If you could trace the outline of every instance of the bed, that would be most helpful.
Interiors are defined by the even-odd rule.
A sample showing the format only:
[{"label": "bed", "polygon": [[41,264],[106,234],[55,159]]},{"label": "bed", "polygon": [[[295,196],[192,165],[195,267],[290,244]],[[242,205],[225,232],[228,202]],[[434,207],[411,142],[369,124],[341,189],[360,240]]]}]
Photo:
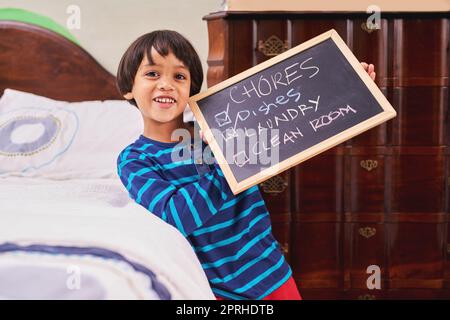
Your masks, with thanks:
[{"label": "bed", "polygon": [[0,21],[0,150],[0,299],[214,299],[203,270],[188,242],[178,231],[129,199],[115,172],[115,163],[118,152],[128,143],[134,141],[141,129],[138,111],[120,99],[115,84],[115,78],[96,62],[85,50],[69,39],[39,26],[16,21]]}]

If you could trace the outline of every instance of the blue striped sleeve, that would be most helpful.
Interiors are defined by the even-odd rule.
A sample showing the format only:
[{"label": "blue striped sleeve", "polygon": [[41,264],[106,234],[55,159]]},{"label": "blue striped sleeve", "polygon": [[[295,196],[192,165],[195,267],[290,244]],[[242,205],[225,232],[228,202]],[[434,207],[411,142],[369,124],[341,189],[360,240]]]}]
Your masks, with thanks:
[{"label": "blue striped sleeve", "polygon": [[[128,159],[118,159],[118,169],[119,177],[133,199],[139,204],[147,209],[151,212],[175,227],[185,236],[189,235],[197,229],[203,226],[211,217],[215,215],[226,202],[232,197],[232,193],[225,179],[218,173],[216,169],[209,172],[203,176],[192,182],[188,182],[182,186],[172,181],[166,180],[162,177],[150,160],[136,158],[132,162],[129,155]],[[123,161],[127,161],[126,165],[123,165]]]}]

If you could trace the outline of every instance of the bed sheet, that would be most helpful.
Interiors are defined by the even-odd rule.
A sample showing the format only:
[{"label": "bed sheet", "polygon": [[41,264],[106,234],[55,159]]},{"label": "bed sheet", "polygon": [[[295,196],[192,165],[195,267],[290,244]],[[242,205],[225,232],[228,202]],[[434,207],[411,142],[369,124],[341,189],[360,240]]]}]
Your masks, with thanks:
[{"label": "bed sheet", "polygon": [[[4,288],[0,293],[1,298],[40,298],[147,299],[215,299],[201,266],[188,242],[177,230],[132,201],[118,179],[75,179],[59,181],[42,179],[9,177],[0,180],[0,283],[3,275]],[[70,290],[79,285],[75,276],[77,270],[84,275],[81,282],[84,290]],[[60,284],[64,282],[65,288],[48,287],[50,277]],[[15,290],[20,282],[25,289]],[[30,278],[37,280],[34,288]]]}]

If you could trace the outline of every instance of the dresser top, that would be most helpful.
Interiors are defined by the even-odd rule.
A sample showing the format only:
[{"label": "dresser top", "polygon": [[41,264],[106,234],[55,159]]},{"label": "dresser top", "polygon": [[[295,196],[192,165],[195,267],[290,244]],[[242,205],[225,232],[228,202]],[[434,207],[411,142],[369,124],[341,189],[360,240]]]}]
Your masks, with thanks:
[{"label": "dresser top", "polygon": [[220,11],[253,11],[257,12],[264,11],[274,11],[272,12],[283,11],[310,12],[364,12],[371,11],[370,6],[376,5],[379,9],[381,13],[386,12],[441,12],[450,11],[450,0],[415,1],[399,0],[395,1],[389,0],[377,0],[376,2],[372,0],[342,0],[338,1],[320,0],[310,1],[288,0],[277,1],[269,0],[223,0]]}]

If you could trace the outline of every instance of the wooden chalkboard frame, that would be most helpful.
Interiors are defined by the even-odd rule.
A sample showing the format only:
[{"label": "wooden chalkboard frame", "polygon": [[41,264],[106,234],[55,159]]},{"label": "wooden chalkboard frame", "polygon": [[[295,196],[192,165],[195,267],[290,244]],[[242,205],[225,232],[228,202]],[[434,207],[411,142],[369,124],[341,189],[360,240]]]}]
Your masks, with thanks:
[{"label": "wooden chalkboard frame", "polygon": [[[203,92],[189,98],[189,105],[215,156],[233,193],[237,194],[251,187],[268,179],[273,176],[317,155],[335,146],[396,116],[396,112],[392,106],[380,90],[361,65],[358,60],[347,46],[343,40],[335,30],[332,29],[295,47],[277,56],[255,66],[216,85]],[[226,160],[205,119],[197,102],[209,96],[230,86],[290,57],[329,39],[333,40],[334,42],[367,87],[370,92],[382,108],[382,112],[319,143],[293,156],[242,181],[238,182],[234,176],[230,167]]]}]

